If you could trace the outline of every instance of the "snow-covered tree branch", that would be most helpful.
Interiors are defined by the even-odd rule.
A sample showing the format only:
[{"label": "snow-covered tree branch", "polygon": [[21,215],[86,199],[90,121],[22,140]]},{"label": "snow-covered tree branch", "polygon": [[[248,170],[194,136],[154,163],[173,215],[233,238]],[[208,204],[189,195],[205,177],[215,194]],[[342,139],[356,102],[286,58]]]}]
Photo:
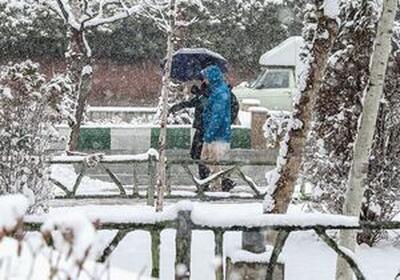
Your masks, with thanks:
[{"label": "snow-covered tree branch", "polygon": [[145,5],[143,2],[118,0],[87,0],[83,1],[71,0],[51,0],[49,1],[39,1],[40,4],[55,11],[58,16],[62,18],[68,30],[69,47],[65,55],[67,62],[67,72],[74,88],[71,98],[75,101],[75,105],[71,108],[74,118],[69,123],[71,130],[70,138],[68,144],[68,150],[76,150],[79,141],[80,129],[86,105],[90,92],[93,72],[92,74],[91,60],[92,52],[86,37],[88,31],[94,28],[122,20],[132,15],[142,13]]}]

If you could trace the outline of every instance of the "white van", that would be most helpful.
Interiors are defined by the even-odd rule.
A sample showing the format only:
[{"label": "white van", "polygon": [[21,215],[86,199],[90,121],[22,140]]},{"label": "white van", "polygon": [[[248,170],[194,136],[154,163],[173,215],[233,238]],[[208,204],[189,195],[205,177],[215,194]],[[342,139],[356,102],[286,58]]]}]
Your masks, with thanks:
[{"label": "white van", "polygon": [[241,103],[245,99],[256,99],[260,101],[260,105],[271,110],[280,110],[291,111],[293,101],[292,97],[296,88],[296,79],[297,73],[300,63],[299,53],[303,43],[303,37],[291,37],[286,40],[273,49],[262,55],[259,61],[261,66],[261,70],[257,78],[251,82],[246,82],[234,88],[233,91]]}]

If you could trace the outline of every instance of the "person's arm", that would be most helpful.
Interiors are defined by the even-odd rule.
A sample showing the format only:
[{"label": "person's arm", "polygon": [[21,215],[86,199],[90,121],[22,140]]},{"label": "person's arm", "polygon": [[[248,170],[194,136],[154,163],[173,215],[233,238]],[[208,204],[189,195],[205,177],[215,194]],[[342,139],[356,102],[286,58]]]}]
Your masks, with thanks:
[{"label": "person's arm", "polygon": [[189,100],[185,101],[183,101],[174,105],[169,109],[168,113],[174,113],[181,110],[185,108],[191,108],[195,107],[197,97],[194,97]]}]

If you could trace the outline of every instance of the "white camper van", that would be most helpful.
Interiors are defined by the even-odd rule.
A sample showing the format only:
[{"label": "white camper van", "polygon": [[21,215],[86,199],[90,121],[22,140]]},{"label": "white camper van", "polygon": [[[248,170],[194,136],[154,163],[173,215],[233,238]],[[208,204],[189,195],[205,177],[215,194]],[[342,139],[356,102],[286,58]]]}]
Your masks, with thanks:
[{"label": "white camper van", "polygon": [[241,103],[246,99],[254,99],[259,100],[261,106],[271,110],[284,110],[288,111],[292,110],[292,99],[296,86],[296,72],[300,63],[299,53],[303,43],[303,38],[295,36],[287,39],[276,47],[267,52],[261,56],[259,62],[261,66],[261,71],[255,80],[251,82],[246,82],[234,88],[233,91]]}]

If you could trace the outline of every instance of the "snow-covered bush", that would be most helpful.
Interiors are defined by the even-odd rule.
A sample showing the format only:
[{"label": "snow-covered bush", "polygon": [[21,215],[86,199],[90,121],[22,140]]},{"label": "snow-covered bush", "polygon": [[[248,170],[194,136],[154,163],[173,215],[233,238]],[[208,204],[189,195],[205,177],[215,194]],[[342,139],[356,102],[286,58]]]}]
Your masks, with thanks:
[{"label": "snow-covered bush", "polygon": [[288,126],[290,120],[291,114],[288,112],[282,111],[277,112],[273,112],[267,120],[263,127],[264,133],[266,140],[268,148],[273,148],[277,147],[287,132]]},{"label": "snow-covered bush", "polygon": [[0,75],[0,194],[10,194],[21,193],[29,198],[30,212],[46,210],[46,201],[51,197],[52,193],[49,181],[49,167],[46,161],[48,157],[46,151],[52,141],[58,141],[58,136],[53,125],[60,121],[65,107],[63,100],[64,93],[69,89],[64,80],[59,78],[46,82],[45,77],[39,73],[38,66],[29,61],[5,67]]},{"label": "snow-covered bush", "polygon": [[0,218],[0,244],[2,251],[0,258],[0,279],[105,279],[105,275],[109,275],[109,267],[94,263],[101,249],[97,244],[102,244],[99,233],[92,222],[86,217],[80,215],[52,216],[47,217],[38,232],[34,234],[23,234],[25,230],[22,221],[28,208],[28,199],[22,195],[6,195],[0,197],[0,210],[2,214]]}]

